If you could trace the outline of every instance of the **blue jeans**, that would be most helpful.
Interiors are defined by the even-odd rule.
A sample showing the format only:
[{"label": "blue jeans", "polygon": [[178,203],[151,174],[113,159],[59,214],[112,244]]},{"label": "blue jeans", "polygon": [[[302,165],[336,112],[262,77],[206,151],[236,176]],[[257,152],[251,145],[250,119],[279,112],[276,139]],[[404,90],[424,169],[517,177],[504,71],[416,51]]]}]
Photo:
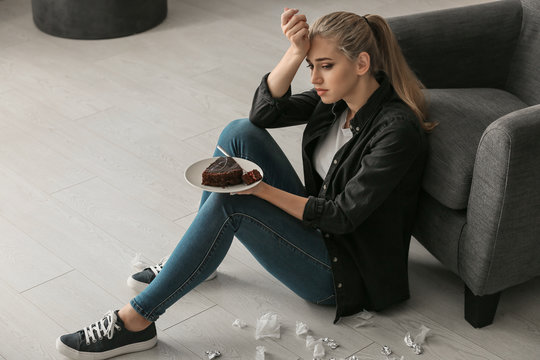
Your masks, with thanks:
[{"label": "blue jeans", "polygon": [[[333,279],[329,256],[320,231],[305,225],[299,220],[266,201],[251,195],[235,195],[203,192],[198,214],[169,258],[162,270],[147,288],[130,302],[136,311],[150,321],[155,321],[170,306],[207,278],[221,263],[229,249],[234,236],[247,248],[261,265],[282,283],[305,300],[319,304],[334,305],[335,301]],[[286,156],[268,132],[251,124],[247,118],[231,122],[221,134],[218,143],[232,156],[248,159],[261,167],[264,173],[264,181],[273,186],[295,194],[305,196],[305,188]],[[217,150],[214,156],[222,155]]]}]

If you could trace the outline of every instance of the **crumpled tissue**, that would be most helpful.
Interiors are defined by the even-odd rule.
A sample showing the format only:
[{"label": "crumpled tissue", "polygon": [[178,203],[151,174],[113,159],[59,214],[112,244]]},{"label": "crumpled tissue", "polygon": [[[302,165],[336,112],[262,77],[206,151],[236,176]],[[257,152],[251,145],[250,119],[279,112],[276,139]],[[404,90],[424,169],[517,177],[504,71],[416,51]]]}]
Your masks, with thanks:
[{"label": "crumpled tissue", "polygon": [[236,319],[232,324],[232,326],[242,328],[246,327],[247,325],[244,321],[240,319]]},{"label": "crumpled tissue", "polygon": [[409,347],[418,355],[419,355],[423,353],[423,345],[425,341],[425,339],[430,330],[430,329],[423,325],[421,325],[420,330],[420,331],[415,337],[413,341],[410,332],[407,332],[407,333],[404,339],[405,344]]},{"label": "crumpled tissue", "polygon": [[373,314],[369,312],[364,309],[364,310],[356,315],[356,318],[359,318],[364,320],[368,320],[372,318],[373,316]]},{"label": "crumpled tissue", "polygon": [[263,346],[257,346],[256,349],[256,355],[255,359],[258,360],[265,360],[265,354],[266,348]]},{"label": "crumpled tissue", "polygon": [[307,336],[306,337],[306,347],[309,349],[313,349],[314,346],[317,341],[322,341],[319,339],[320,340],[315,340],[315,338],[313,336],[309,335]]},{"label": "crumpled tissue", "polygon": [[313,358],[316,359],[321,359],[323,358],[325,354],[325,350],[323,345],[322,342],[316,342],[313,351]]},{"label": "crumpled tissue", "polygon": [[420,332],[415,336],[414,341],[416,344],[423,345],[425,341],[425,339],[430,331],[430,329],[423,325],[421,325],[420,328]]},{"label": "crumpled tissue", "polygon": [[313,349],[317,342],[318,343],[322,343],[322,341],[321,339],[315,340],[314,336],[308,335],[306,337],[306,347],[310,349]]},{"label": "crumpled tissue", "polygon": [[257,321],[255,335],[255,339],[259,339],[268,337],[275,338],[280,338],[280,323],[279,318],[277,314],[272,312],[268,312],[260,317]]},{"label": "crumpled tissue", "polygon": [[145,266],[148,265],[142,261],[142,254],[140,253],[136,253],[134,257],[131,261],[131,264],[134,271],[138,272],[144,270],[144,269],[149,266]]},{"label": "crumpled tissue", "polygon": [[323,358],[325,354],[325,350],[323,344],[323,339],[317,339],[317,340],[312,336],[307,334],[306,339],[306,347],[311,350],[313,350],[313,358],[315,359],[319,359]]},{"label": "crumpled tissue", "polygon": [[298,336],[302,335],[307,334],[309,330],[308,326],[304,323],[299,321],[296,321],[296,335]]},{"label": "crumpled tissue", "polygon": [[353,326],[356,328],[374,325],[373,324],[373,314],[365,310],[364,310],[354,317],[361,320],[356,324]]}]

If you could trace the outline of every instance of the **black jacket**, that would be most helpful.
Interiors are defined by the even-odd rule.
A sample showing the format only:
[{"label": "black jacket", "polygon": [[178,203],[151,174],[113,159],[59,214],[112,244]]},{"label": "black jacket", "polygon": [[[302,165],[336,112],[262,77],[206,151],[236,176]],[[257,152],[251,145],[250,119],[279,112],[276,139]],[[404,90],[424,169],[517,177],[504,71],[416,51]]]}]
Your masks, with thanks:
[{"label": "black jacket", "polygon": [[415,114],[396,94],[385,73],[379,72],[376,77],[380,86],[356,114],[350,123],[353,136],[336,154],[326,177],[322,179],[315,170],[312,157],[317,143],[327,132],[339,115],[347,106],[343,100],[333,104],[323,104],[315,89],[291,96],[291,88],[282,98],[273,98],[267,86],[266,74],[255,94],[250,115],[251,122],[260,127],[267,128],[282,127],[307,123],[303,134],[302,152],[306,191],[309,196],[303,215],[304,222],[321,230],[331,258],[337,304],[336,321],[342,316],[351,315],[365,309],[379,310],[409,298],[407,261],[412,228],[427,150],[426,137]]}]

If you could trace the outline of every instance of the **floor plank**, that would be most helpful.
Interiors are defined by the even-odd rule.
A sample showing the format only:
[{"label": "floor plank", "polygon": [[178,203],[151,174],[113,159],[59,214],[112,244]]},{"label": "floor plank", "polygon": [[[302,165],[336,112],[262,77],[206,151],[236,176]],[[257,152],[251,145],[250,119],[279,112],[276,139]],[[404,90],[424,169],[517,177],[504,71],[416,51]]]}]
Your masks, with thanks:
[{"label": "floor plank", "polygon": [[[26,291],[23,296],[38,307],[56,322],[62,325],[69,332],[73,332],[79,330],[88,325],[101,319],[106,312],[110,310],[116,310],[123,305],[121,301],[107,292],[90,278],[75,270],[54,279],[40,286]],[[55,335],[57,336],[62,335],[64,331]]]},{"label": "floor plank", "polygon": [[79,164],[105,181],[128,195],[138,199],[142,203],[170,219],[176,219],[192,212],[195,208],[196,197],[190,192],[191,186],[177,178],[150,165],[130,153],[83,128],[74,124],[66,123],[59,128],[51,124],[50,128],[41,130],[37,135],[41,141],[55,150],[69,155],[77,160]]},{"label": "floor plank", "polygon": [[70,266],[64,262],[51,252],[0,216],[0,234],[2,234],[2,240],[0,243],[0,279],[3,280],[17,291],[21,292],[36,286],[72,270]]},{"label": "floor plank", "polygon": [[0,170],[3,196],[6,202],[13,202],[8,205],[4,203],[0,206],[0,214],[19,229],[24,229],[26,234],[72,267],[77,269],[90,278],[97,279],[108,279],[109,283],[104,285],[108,291],[127,301],[133,294],[123,286],[119,287],[119,283],[124,284],[131,267],[131,261],[135,255],[135,251],[122,244],[62,204],[33,187],[17,176]]},{"label": "floor plank", "polygon": [[47,193],[51,193],[81,182],[83,182],[95,176],[95,175],[78,165],[73,159],[69,159],[36,140],[36,138],[10,125],[5,125],[0,128],[0,142],[3,146],[0,149],[0,162],[2,166],[8,168],[31,182],[39,188]]},{"label": "floor plank", "polygon": [[[24,42],[20,45],[11,46],[3,51],[1,57],[8,62],[10,73],[6,79],[12,88],[24,93],[25,97],[39,101],[53,107],[64,116],[70,119],[80,118],[109,108],[113,105],[101,97],[90,88],[76,85],[66,76],[58,76],[45,68],[41,68],[42,64],[33,60],[44,58],[43,46],[48,46],[37,40]],[[56,71],[65,65],[69,68],[69,59],[54,58],[57,62]]]},{"label": "floor plank", "polygon": [[198,129],[193,128],[191,121],[174,121],[176,131],[170,132],[172,126],[171,122],[143,120],[131,113],[116,108],[112,108],[107,111],[101,112],[93,116],[82,119],[78,123],[98,135],[134,154],[149,163],[177,177],[179,181],[183,179],[185,169],[194,162],[205,157],[203,153],[187,145],[181,140],[199,134],[201,130],[210,130],[215,128],[219,125],[211,122],[205,123],[203,118],[197,119]]},{"label": "floor plank", "polygon": [[[0,123],[10,124],[27,133],[31,134],[35,131],[52,129],[59,126],[63,123],[70,120],[62,115],[53,108],[42,102],[26,97],[24,93],[14,89],[0,94],[0,108],[4,116],[0,119]],[[65,156],[68,154],[62,154]]]},{"label": "floor plank", "polygon": [[55,340],[57,336],[65,330],[40,309],[28,301],[2,280],[0,280],[0,307],[3,309],[0,313],[0,320],[3,326],[0,326],[0,336],[2,340],[0,348],[0,353],[6,360],[17,359],[61,359],[55,348]]},{"label": "floor plank", "polygon": [[181,229],[171,221],[165,218],[154,211],[142,205],[134,199],[125,195],[99,178],[88,181],[77,185],[51,195],[109,234],[136,251],[142,253],[145,257],[155,262],[172,252],[179,240]]}]

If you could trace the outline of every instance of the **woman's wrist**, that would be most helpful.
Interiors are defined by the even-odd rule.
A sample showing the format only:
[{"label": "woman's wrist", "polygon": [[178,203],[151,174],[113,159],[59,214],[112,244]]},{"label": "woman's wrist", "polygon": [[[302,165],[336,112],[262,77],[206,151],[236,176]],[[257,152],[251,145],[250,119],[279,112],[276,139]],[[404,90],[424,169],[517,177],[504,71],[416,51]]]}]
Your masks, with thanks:
[{"label": "woman's wrist", "polygon": [[265,193],[267,192],[269,185],[266,183],[262,181],[261,181],[259,185],[256,186],[253,190],[252,195],[254,195],[258,197],[263,198]]},{"label": "woman's wrist", "polygon": [[297,48],[295,46],[291,45],[287,51],[287,53],[291,60],[299,63],[300,64],[304,60],[307,55],[307,52]]}]

